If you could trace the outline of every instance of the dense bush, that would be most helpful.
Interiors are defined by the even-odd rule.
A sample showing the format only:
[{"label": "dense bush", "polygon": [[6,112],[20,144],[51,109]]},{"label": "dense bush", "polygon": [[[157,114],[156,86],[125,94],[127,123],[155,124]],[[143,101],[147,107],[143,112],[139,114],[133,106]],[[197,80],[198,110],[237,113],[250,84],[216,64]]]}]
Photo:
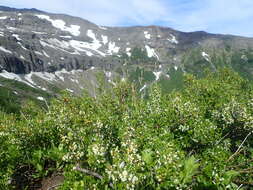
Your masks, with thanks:
[{"label": "dense bush", "polygon": [[1,114],[0,119],[0,186],[4,189],[10,189],[15,185],[25,189],[24,184],[17,184],[16,176],[21,175],[26,172],[26,181],[34,181],[51,175],[56,172],[64,174],[64,182],[59,189],[175,189],[227,189],[250,188],[253,184],[253,140],[252,136],[253,124],[253,96],[252,85],[235,73],[225,69],[218,72],[208,74],[204,79],[197,79],[191,75],[185,76],[184,90],[162,95],[161,90],[155,84],[150,91],[148,99],[140,98],[134,87],[125,82],[121,83],[110,93],[104,93],[97,99],[86,96],[79,98],[65,94],[61,98],[53,101],[48,111],[43,111],[32,105],[24,107],[20,116]]}]

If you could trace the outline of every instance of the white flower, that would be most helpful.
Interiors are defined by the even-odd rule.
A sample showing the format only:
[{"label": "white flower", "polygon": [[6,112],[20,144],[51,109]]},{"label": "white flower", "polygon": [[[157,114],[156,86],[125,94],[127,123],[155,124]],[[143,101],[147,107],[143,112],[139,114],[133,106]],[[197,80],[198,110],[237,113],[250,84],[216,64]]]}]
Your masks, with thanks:
[{"label": "white flower", "polygon": [[122,173],[121,179],[123,182],[127,181],[127,179],[128,173],[125,169]]},{"label": "white flower", "polygon": [[138,177],[134,176],[132,179],[132,182],[135,183],[138,181]]},{"label": "white flower", "polygon": [[125,164],[124,162],[121,162],[119,166],[121,169],[124,168]]}]

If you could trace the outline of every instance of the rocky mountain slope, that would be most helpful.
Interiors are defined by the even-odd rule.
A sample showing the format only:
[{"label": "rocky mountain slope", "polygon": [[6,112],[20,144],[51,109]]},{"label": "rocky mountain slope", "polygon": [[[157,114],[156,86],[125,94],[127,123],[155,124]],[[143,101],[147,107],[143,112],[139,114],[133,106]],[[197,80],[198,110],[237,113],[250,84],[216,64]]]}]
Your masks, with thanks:
[{"label": "rocky mountain slope", "polygon": [[[108,86],[114,85],[115,81],[127,78],[137,83],[140,93],[155,81],[160,82],[167,91],[179,87],[183,72],[194,73],[201,76],[205,68],[215,70],[221,66],[229,66],[251,80],[253,77],[253,39],[235,36],[210,34],[201,31],[189,33],[181,32],[168,28],[156,26],[116,27],[109,27],[99,26],[83,19],[61,14],[53,14],[33,9],[16,9],[0,6],[0,87],[5,88],[22,96],[22,92],[15,86],[9,86],[10,80],[22,83],[34,89],[53,95],[61,89],[65,89],[76,94],[81,93],[84,89],[94,96],[101,80]],[[35,96],[42,101],[45,97]]]}]

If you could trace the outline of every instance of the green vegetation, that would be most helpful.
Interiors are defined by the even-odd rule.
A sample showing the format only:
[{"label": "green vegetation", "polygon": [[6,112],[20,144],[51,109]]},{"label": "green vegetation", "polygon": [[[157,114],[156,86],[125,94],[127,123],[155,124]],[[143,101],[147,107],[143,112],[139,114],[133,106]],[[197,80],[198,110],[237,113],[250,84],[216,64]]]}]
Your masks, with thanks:
[{"label": "green vegetation", "polygon": [[162,94],[158,84],[153,85],[147,99],[142,99],[132,85],[125,82],[119,83],[111,92],[101,93],[100,97],[94,98],[87,96],[75,97],[65,94],[60,98],[53,101],[47,111],[39,109],[34,103],[22,107],[22,114],[17,116],[0,112],[0,189],[31,189],[35,183],[40,183],[41,179],[55,175],[64,175],[64,183],[57,188],[64,190],[99,189],[215,189],[220,190],[227,189],[236,190],[240,185],[240,189],[251,189],[253,184],[253,158],[253,92],[252,83],[242,78],[238,74],[226,69],[213,73],[208,73],[203,79],[197,79],[192,75],[184,75],[184,88],[180,91],[174,91],[169,94]]},{"label": "green vegetation", "polygon": [[[16,114],[20,113],[20,112],[22,105],[26,102],[32,101],[41,106],[45,106],[45,102],[43,101],[38,100],[37,97],[42,97],[46,100],[48,100],[53,97],[53,95],[48,93],[45,91],[39,89],[33,88],[24,83],[13,80],[2,78],[0,76],[0,84],[4,84],[0,86],[0,110],[1,110],[8,113],[16,113]],[[58,89],[52,86],[49,86],[50,90],[59,93]]]},{"label": "green vegetation", "polygon": [[175,90],[179,90],[183,89],[183,81],[184,75],[183,77],[183,72],[180,68],[176,70],[174,68],[170,68],[167,74],[168,74],[169,78],[167,77],[163,77],[163,78],[159,80],[159,83],[163,93],[173,92],[171,91]]},{"label": "green vegetation", "polygon": [[130,54],[131,52],[131,56],[129,56],[125,53],[122,54],[120,59],[125,63],[127,63],[131,65],[132,64],[148,64],[148,63],[152,64],[157,61],[158,63],[158,60],[156,58],[152,57],[148,57],[147,52],[145,49],[138,47],[134,47],[136,48],[131,49]]}]

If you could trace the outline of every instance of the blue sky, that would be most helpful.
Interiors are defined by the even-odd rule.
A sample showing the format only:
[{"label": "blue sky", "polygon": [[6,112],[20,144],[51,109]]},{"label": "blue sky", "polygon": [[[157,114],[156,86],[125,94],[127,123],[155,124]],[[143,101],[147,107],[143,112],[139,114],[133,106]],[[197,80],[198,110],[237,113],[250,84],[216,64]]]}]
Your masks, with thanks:
[{"label": "blue sky", "polygon": [[199,31],[201,30],[213,33],[232,34],[253,37],[253,0],[1,0],[0,4],[6,6],[21,8],[35,8],[54,13],[64,13],[84,18],[99,25],[112,26],[152,25],[159,25],[171,27],[183,31]]}]

